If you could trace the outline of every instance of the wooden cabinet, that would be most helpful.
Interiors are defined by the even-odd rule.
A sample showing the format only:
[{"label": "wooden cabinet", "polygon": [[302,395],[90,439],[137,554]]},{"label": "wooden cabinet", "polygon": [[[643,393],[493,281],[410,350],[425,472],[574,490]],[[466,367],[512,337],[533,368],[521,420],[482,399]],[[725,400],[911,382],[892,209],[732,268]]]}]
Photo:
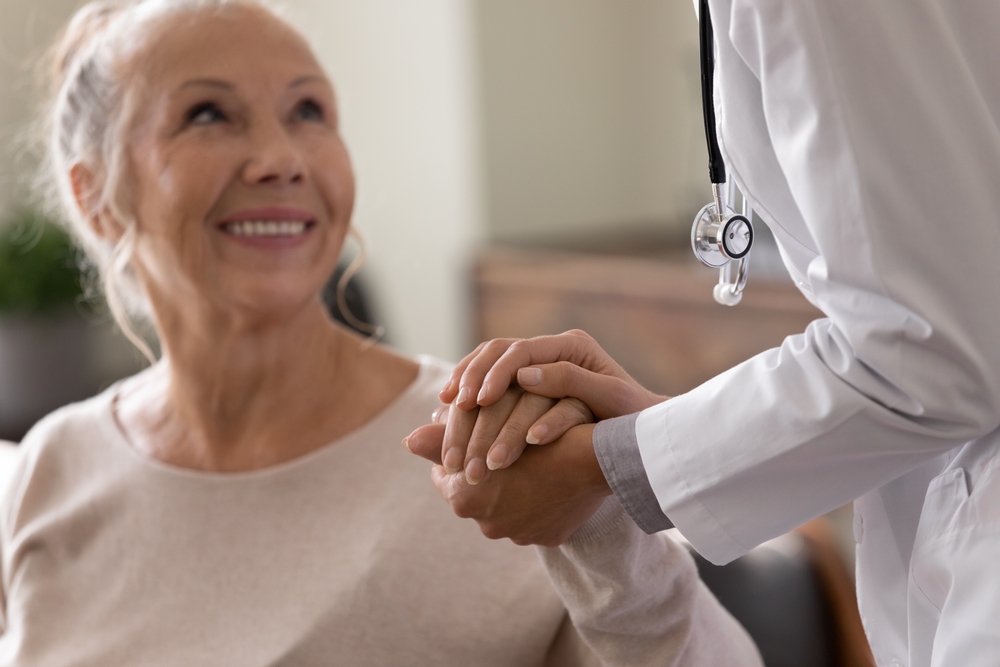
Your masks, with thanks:
[{"label": "wooden cabinet", "polygon": [[578,328],[587,331],[637,380],[655,392],[678,395],[765,349],[779,345],[786,335],[799,332],[822,313],[809,304],[788,279],[763,278],[752,273],[742,302],[736,308],[717,305],[711,295],[718,273],[697,263],[683,247],[650,256],[604,255],[596,253],[517,248],[493,248],[482,254],[475,268],[476,312],[476,333],[480,340],[502,337],[530,337]]}]

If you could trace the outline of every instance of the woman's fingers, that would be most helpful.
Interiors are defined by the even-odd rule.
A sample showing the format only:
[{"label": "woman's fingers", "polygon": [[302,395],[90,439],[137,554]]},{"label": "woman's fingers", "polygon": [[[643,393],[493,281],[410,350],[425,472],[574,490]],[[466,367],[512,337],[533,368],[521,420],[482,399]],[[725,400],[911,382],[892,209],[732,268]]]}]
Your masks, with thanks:
[{"label": "woman's fingers", "polygon": [[563,398],[554,407],[543,415],[530,426],[525,437],[526,443],[534,445],[546,445],[556,440],[573,427],[595,421],[594,416],[588,407],[581,400],[574,398]]},{"label": "woman's fingers", "polygon": [[[486,458],[487,453],[506,422],[515,415],[521,398],[524,392],[520,388],[514,387],[504,393],[499,401],[485,408],[480,408],[474,428],[469,439],[464,464],[465,476],[468,483],[474,485],[485,479],[488,473]],[[530,413],[531,417],[525,425],[525,431],[530,424],[552,404],[551,398],[537,397],[534,402],[542,401],[548,404],[543,408]],[[520,412],[524,413],[526,409],[523,406]],[[528,418],[523,415],[522,420]]]},{"label": "woman's fingers", "polygon": [[[528,444],[549,444],[561,436],[572,427],[593,421],[593,416],[587,407],[578,399],[562,399],[557,403],[552,400],[535,394],[525,393],[520,400],[518,407],[501,430],[487,455],[487,465],[491,471],[508,467],[518,460]],[[522,405],[527,409],[521,410]]]},{"label": "woman's fingers", "polygon": [[666,400],[667,397],[657,395],[647,390],[626,375],[614,376],[588,370],[568,361],[522,367],[517,372],[517,383],[527,391],[554,398],[571,397],[576,398],[585,403],[599,420],[634,413]]},{"label": "woman's fingers", "polygon": [[[524,393],[520,397],[514,410],[489,441],[481,443],[479,447],[484,453],[486,465],[491,470],[507,467],[519,458],[522,452],[527,445],[526,436],[533,423],[556,405],[556,400],[534,394]],[[484,413],[493,410],[494,405],[480,409]]]},{"label": "woman's fingers", "polygon": [[436,464],[441,464],[442,443],[445,431],[445,425],[436,423],[419,427],[403,440],[403,446],[411,452]]},{"label": "woman's fingers", "polygon": [[449,474],[454,474],[463,469],[466,456],[466,448],[475,426],[479,412],[478,408],[473,410],[463,410],[456,408],[453,403],[447,414],[446,429],[443,437],[440,459],[444,467]]},{"label": "woman's fingers", "polygon": [[458,517],[475,519],[484,535],[490,539],[509,538],[516,544],[537,544],[555,546],[562,543],[593,514],[611,491],[605,479],[593,448],[593,426],[585,425],[573,429],[557,441],[547,446],[530,448],[516,465],[473,486],[468,484],[464,475],[449,475],[440,465],[432,469],[432,481]]}]

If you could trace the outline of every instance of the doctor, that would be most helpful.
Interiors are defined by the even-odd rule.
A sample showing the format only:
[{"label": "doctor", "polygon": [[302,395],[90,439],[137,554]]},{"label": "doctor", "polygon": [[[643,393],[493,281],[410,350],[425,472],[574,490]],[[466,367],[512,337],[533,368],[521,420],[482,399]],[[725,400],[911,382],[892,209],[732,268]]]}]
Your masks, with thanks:
[{"label": "doctor", "polygon": [[[730,175],[778,240],[786,266],[800,289],[828,317],[682,396],[664,400],[639,387],[587,337],[577,332],[525,341],[492,341],[460,363],[441,397],[464,410],[495,404],[513,380],[532,393],[581,399],[602,422],[568,429],[559,407],[528,430],[527,440],[562,447],[564,451],[593,451],[595,456],[567,458],[566,480],[579,480],[577,494],[536,479],[534,495],[505,493],[504,475],[532,476],[530,450],[518,464],[504,471],[519,455],[525,441],[509,426],[498,440],[445,438],[434,480],[459,514],[477,519],[486,535],[546,544],[562,541],[581,521],[571,508],[613,491],[638,525],[650,533],[675,525],[711,562],[726,563],[765,541],[855,498],[859,609],[880,667],[984,667],[1000,664],[1000,144],[1000,4],[994,0],[890,0],[856,3],[827,0],[710,0],[715,37],[715,102],[720,148]],[[429,426],[409,438],[414,452],[441,444],[441,426]]]}]

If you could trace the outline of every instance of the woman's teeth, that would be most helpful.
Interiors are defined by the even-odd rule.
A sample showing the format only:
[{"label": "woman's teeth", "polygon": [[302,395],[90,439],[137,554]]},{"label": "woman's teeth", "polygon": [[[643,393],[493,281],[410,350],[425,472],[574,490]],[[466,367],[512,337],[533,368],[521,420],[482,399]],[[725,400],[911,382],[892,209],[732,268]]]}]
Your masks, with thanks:
[{"label": "woman's teeth", "polygon": [[236,236],[296,236],[304,233],[307,227],[307,223],[300,221],[243,221],[224,224],[225,231]]}]

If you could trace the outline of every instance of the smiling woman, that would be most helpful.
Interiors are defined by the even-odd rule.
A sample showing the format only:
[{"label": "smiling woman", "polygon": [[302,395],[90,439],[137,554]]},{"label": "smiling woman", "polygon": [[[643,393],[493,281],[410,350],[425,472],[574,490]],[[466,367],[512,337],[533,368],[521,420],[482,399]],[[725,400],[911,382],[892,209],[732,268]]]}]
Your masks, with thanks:
[{"label": "smiling woman", "polygon": [[[100,271],[116,316],[125,331],[136,315],[152,320],[164,353],[152,367],[83,403],[65,407],[41,421],[23,441],[18,470],[0,511],[3,610],[0,649],[5,664],[476,665],[585,665],[612,664],[757,664],[756,652],[743,632],[698,581],[691,560],[679,545],[640,534],[616,504],[603,506],[577,543],[544,557],[508,543],[487,542],[439,501],[424,464],[397,444],[432,412],[450,366],[429,358],[407,359],[332,322],[320,297],[349,233],[355,194],[353,170],[339,131],[333,87],[299,33],[262,4],[235,0],[149,0],[90,4],[78,12],[56,52],[56,97],[51,109],[49,174],[75,236]],[[643,609],[657,609],[656,622],[641,626],[619,613],[610,621],[599,614],[605,592],[590,585],[618,560],[650,567],[657,581],[615,589]],[[531,410],[540,415],[553,403],[538,396]]]}]

